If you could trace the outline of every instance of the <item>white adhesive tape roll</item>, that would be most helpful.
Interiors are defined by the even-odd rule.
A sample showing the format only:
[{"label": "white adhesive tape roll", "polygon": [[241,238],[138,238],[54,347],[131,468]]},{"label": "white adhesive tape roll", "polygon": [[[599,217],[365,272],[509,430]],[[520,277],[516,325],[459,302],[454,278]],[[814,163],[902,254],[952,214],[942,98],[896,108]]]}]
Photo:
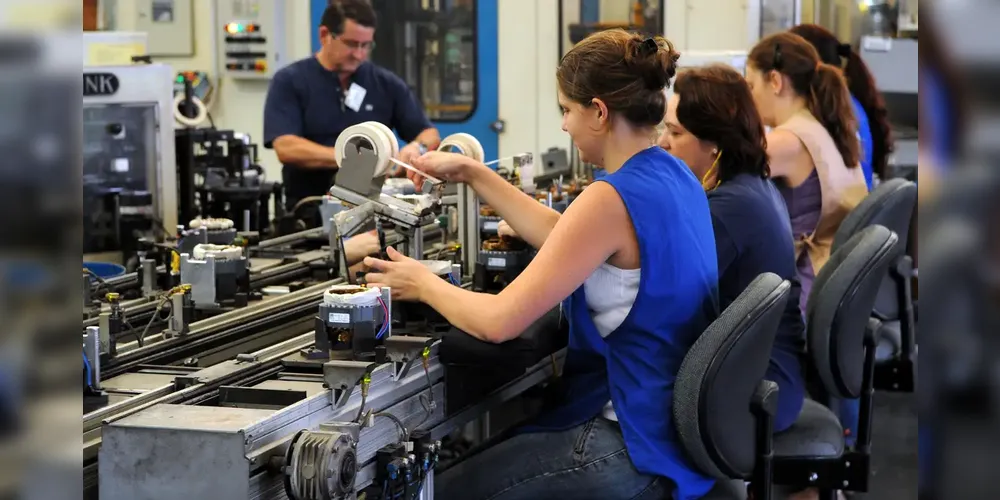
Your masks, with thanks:
[{"label": "white adhesive tape roll", "polygon": [[222,230],[234,228],[234,223],[231,219],[221,218],[199,218],[192,219],[189,223],[189,228],[194,229],[202,228],[203,227],[210,230]]},{"label": "white adhesive tape roll", "polygon": [[193,258],[197,260],[203,260],[208,257],[212,257],[218,259],[222,259],[233,260],[242,257],[243,248],[237,246],[229,245],[203,244],[197,244],[193,250]]},{"label": "white adhesive tape roll", "polygon": [[453,147],[459,149],[461,153],[479,162],[485,162],[485,154],[481,143],[472,135],[465,133],[458,133],[447,136],[442,142],[438,149],[440,151],[448,151]]},{"label": "white adhesive tape roll", "polygon": [[[389,159],[393,157],[393,150],[394,140],[390,140],[382,129],[371,122],[366,122],[346,128],[338,137],[335,144],[338,165],[342,166],[344,162],[346,149],[349,143],[359,148],[373,149],[378,161],[372,178],[385,175],[389,168],[390,163]],[[395,147],[398,151],[398,143]]]},{"label": "white adhesive tape roll", "polygon": [[324,292],[324,304],[332,305],[369,306],[376,304],[381,296],[381,291],[379,287],[365,288],[354,285],[333,285]]},{"label": "white adhesive tape roll", "polygon": [[374,121],[366,122],[370,124],[374,127],[382,131],[384,135],[388,140],[390,144],[392,158],[397,158],[399,155],[399,142],[393,131],[389,127],[382,123]]}]

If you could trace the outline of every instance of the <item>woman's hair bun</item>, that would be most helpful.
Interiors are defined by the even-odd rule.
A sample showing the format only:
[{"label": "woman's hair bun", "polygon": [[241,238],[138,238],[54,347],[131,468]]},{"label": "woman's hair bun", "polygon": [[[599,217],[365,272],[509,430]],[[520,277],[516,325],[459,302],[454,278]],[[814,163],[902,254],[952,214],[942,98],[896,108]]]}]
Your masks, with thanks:
[{"label": "woman's hair bun", "polygon": [[676,73],[677,64],[680,54],[675,51],[671,43],[663,37],[647,37],[634,33],[629,41],[625,55],[625,63],[632,68],[641,76],[649,90],[660,90],[667,86]]}]

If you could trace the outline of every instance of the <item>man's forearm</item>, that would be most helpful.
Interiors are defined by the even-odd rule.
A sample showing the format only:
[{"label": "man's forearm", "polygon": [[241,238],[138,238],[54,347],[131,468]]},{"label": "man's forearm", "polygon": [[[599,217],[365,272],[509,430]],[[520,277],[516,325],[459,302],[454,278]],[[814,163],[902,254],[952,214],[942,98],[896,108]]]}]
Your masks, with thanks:
[{"label": "man's forearm", "polygon": [[542,204],[506,181],[484,165],[476,163],[474,166],[470,164],[469,184],[479,197],[495,210],[522,239],[535,248],[540,248],[558,221],[560,216],[558,212]]},{"label": "man's forearm", "polygon": [[285,135],[274,140],[273,146],[279,160],[284,164],[290,164],[307,168],[337,168],[336,153],[334,147],[323,146],[300,137]]}]

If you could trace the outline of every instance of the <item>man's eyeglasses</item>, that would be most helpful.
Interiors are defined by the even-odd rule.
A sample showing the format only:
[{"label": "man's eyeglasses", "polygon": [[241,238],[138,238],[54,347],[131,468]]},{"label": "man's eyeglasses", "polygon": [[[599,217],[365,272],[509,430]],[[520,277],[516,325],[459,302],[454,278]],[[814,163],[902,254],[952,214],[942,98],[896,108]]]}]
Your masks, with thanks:
[{"label": "man's eyeglasses", "polygon": [[348,48],[352,50],[357,50],[370,51],[374,49],[375,45],[375,41],[361,42],[353,40],[348,40],[336,37],[334,38],[342,43]]}]

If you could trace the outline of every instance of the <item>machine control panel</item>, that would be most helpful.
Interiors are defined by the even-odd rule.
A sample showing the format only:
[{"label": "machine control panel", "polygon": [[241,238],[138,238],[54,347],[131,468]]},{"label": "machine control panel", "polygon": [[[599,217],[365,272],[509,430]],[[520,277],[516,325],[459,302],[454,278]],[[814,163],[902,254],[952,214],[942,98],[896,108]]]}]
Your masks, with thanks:
[{"label": "machine control panel", "polygon": [[264,79],[269,78],[286,63],[287,41],[285,30],[285,16],[286,4],[284,0],[221,0],[219,4],[221,25],[217,29],[219,57],[223,62],[222,69],[226,75],[234,78],[255,79]]}]

